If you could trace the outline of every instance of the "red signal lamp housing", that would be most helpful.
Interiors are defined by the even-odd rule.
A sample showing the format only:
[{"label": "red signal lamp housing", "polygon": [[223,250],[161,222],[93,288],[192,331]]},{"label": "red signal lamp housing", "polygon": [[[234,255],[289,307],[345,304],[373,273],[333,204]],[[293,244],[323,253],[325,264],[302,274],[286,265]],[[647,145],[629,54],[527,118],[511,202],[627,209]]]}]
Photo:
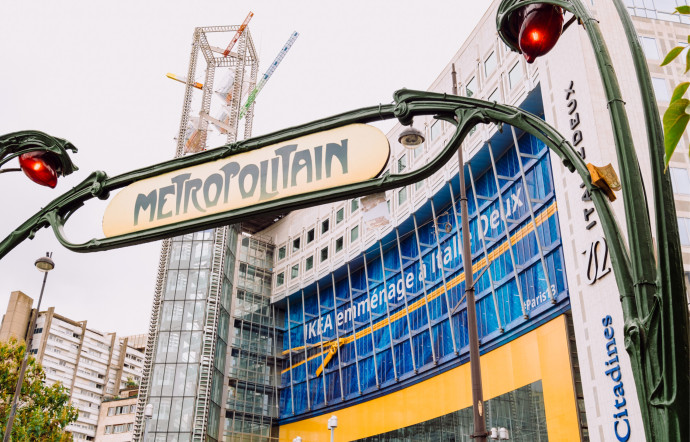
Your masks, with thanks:
[{"label": "red signal lamp housing", "polygon": [[19,163],[22,170],[28,178],[38,184],[52,188],[56,188],[59,173],[60,173],[59,161],[57,161],[53,153],[46,151],[34,151],[23,154],[19,156]]},{"label": "red signal lamp housing", "polygon": [[548,4],[531,4],[524,7],[517,13],[521,22],[518,39],[519,48],[525,57],[528,63],[532,63],[539,57],[549,52],[555,45],[561,35],[563,24],[563,13],[561,8],[557,6]]}]

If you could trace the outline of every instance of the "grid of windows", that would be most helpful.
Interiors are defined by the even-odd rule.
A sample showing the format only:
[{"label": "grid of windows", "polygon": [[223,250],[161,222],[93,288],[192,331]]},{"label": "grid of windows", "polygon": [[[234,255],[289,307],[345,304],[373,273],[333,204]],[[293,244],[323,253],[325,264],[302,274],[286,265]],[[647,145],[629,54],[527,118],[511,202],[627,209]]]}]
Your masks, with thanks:
[{"label": "grid of windows", "polygon": [[131,404],[133,405],[116,406],[110,407],[108,409],[108,416],[113,416],[117,415],[134,413],[136,410],[136,404]]},{"label": "grid of windows", "polygon": [[686,0],[623,0],[632,16],[636,16],[690,24],[690,20],[686,17],[679,14],[674,14],[676,6],[688,5]]},{"label": "grid of windows", "polygon": [[[286,357],[281,374],[280,408],[282,417],[296,416],[330,405],[398,388],[397,380],[411,373],[424,373],[465,354],[468,336],[466,310],[461,302],[464,287],[459,239],[463,235],[458,225],[458,184],[456,178],[423,204],[427,205],[410,216],[412,220],[402,232],[396,229],[380,240],[376,247],[346,265],[347,271],[321,280],[287,298],[283,350]],[[491,147],[496,158],[480,176],[471,178],[468,190],[471,246],[474,266],[486,266],[485,257],[490,256],[489,271],[481,273],[476,282],[479,337],[483,346],[500,345],[523,331],[526,320],[539,321],[567,306],[567,289],[548,148],[536,138],[522,134],[518,146]],[[335,350],[325,348],[333,342],[340,343]]]},{"label": "grid of windows", "polygon": [[[216,342],[216,355],[213,366],[209,368],[212,374],[208,434],[208,440],[218,440],[219,405],[222,393],[222,373],[225,369],[225,357],[217,357],[227,351],[228,323],[232,285],[227,275],[232,276],[235,266],[235,253],[237,233],[231,226],[228,231],[228,239],[225,252],[225,270],[220,276],[221,287],[218,301],[209,299],[211,280],[211,270],[216,230],[208,230],[178,237],[172,239],[166,282],[158,315],[158,338],[154,354],[154,361],[149,387],[148,403],[153,405],[154,414],[148,425],[151,440],[175,438],[179,441],[190,441],[193,428],[194,405],[198,392],[198,381],[202,368],[201,364],[204,326],[209,301],[218,304],[218,330]],[[246,265],[239,273],[247,273]]]},{"label": "grid of windows", "polygon": [[[275,382],[276,364],[275,356],[277,343],[281,338],[275,327],[275,315],[279,314],[270,303],[270,288],[273,246],[253,236],[240,244],[240,267],[244,264],[245,256],[253,258],[253,265],[247,265],[247,274],[238,273],[236,303],[231,319],[232,339],[230,344],[228,373],[226,378],[227,390],[227,399],[224,405],[223,440],[242,440],[262,442],[277,441],[277,426],[273,426],[273,420],[277,415],[276,400],[277,394]],[[311,256],[305,261],[308,267]]]},{"label": "grid of windows", "polygon": [[113,434],[124,433],[132,430],[133,428],[133,423],[128,423],[124,424],[114,425],[109,425],[105,427],[105,434]]}]

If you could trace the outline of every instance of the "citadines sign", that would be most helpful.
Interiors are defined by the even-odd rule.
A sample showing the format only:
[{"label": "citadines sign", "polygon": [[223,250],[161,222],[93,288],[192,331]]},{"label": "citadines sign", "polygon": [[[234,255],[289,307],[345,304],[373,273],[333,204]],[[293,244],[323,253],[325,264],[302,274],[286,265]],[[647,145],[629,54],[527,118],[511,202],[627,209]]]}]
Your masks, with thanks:
[{"label": "citadines sign", "polygon": [[384,134],[376,128],[365,124],[354,124],[309,135],[207,163],[185,168],[133,183],[118,193],[107,207],[103,220],[103,229],[106,236],[110,237],[204,217],[213,214],[225,212],[259,203],[360,182],[376,177],[384,168],[389,158],[390,146]]}]

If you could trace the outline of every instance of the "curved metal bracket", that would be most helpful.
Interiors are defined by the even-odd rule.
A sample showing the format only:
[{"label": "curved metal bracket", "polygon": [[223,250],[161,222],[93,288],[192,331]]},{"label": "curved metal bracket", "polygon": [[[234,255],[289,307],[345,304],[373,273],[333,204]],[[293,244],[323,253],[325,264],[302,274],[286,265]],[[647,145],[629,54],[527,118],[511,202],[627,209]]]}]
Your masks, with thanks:
[{"label": "curved metal bracket", "polygon": [[25,153],[39,151],[45,151],[53,153],[59,161],[59,174],[65,176],[70,174],[78,169],[69,156],[67,151],[70,150],[76,153],[77,149],[74,145],[67,140],[55,137],[39,131],[28,130],[16,132],[0,136],[0,166],[17,157]]},{"label": "curved metal bracket", "polygon": [[[607,238],[612,238],[610,246],[612,260],[624,263],[620,268],[630,268],[618,227],[603,192],[591,184],[589,171],[567,140],[537,116],[516,107],[471,98],[403,89],[394,93],[395,105],[375,106],[356,110],[255,138],[249,139],[197,154],[171,160],[110,178],[103,172],[95,172],[77,186],[53,201],[18,228],[0,243],[0,258],[41,228],[51,226],[55,235],[63,246],[75,252],[92,252],[124,247],[227,224],[240,222],[252,216],[283,212],[380,192],[415,183],[436,173],[452,158],[464,139],[477,124],[510,124],[537,137],[556,153],[571,171],[576,171],[584,181],[600,214]],[[65,237],[64,226],[70,216],[87,201],[94,198],[105,199],[113,191],[140,180],[183,168],[235,155],[310,134],[354,123],[366,123],[378,120],[396,118],[403,124],[410,123],[414,116],[430,115],[450,122],[456,126],[455,132],[436,157],[418,169],[404,174],[385,173],[379,177],[362,182],[280,199],[205,217],[109,238],[92,239],[83,243],[73,243]],[[618,278],[628,280],[629,274],[619,272]]]}]

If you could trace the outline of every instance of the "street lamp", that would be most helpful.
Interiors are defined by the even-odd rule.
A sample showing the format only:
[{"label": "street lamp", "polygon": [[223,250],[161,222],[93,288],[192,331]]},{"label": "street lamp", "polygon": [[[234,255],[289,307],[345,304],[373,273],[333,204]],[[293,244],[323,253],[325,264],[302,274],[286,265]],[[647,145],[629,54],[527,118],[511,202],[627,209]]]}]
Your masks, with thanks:
[{"label": "street lamp", "polygon": [[15,417],[18,401],[20,395],[29,355],[32,343],[34,331],[40,308],[48,273],[55,267],[55,263],[51,259],[52,253],[47,253],[45,257],[38,258],[35,262],[35,266],[39,271],[44,273],[42,286],[35,314],[33,314],[28,329],[26,339],[26,346],[14,394],[3,440],[5,442],[9,442],[11,435],[13,423]]},{"label": "street lamp", "polygon": [[406,149],[414,149],[418,146],[423,143],[425,139],[421,132],[417,129],[412,126],[404,129],[400,134],[398,138],[399,143],[403,145]]},{"label": "street lamp", "polygon": [[612,125],[621,179],[630,254],[626,254],[629,261],[617,262],[614,271],[627,267],[633,277],[629,284],[621,284],[622,278],[616,277],[621,296],[626,344],[636,385],[647,439],[657,441],[678,440],[690,432],[687,406],[690,395],[690,363],[687,308],[684,297],[684,275],[674,200],[669,177],[663,170],[664,145],[660,120],[647,65],[628,11],[620,0],[613,0],[628,41],[642,99],[652,175],[652,183],[656,229],[656,251],[652,238],[652,232],[642,179],[624,103],[610,57],[598,24],[580,0],[503,0],[499,6],[496,19],[499,36],[513,50],[524,54],[529,62],[549,51],[543,47],[533,47],[523,41],[523,36],[530,32],[545,36],[552,48],[562,32],[562,20],[552,24],[548,18],[560,14],[561,9],[573,15],[565,27],[576,21],[582,24],[591,42],[603,84]]},{"label": "street lamp", "polygon": [[331,437],[329,441],[334,442],[334,431],[338,424],[338,421],[337,416],[333,415],[328,419],[328,428],[331,433]]},{"label": "street lamp", "polygon": [[497,428],[493,427],[490,431],[489,436],[492,440],[509,440],[509,433],[507,429],[503,427]]},{"label": "street lamp", "polygon": [[78,169],[73,163],[68,154],[67,150],[77,151],[76,147],[66,140],[54,137],[39,131],[21,131],[0,136],[0,167],[17,156],[20,167],[0,169],[0,173],[23,171],[28,178],[38,184],[52,188],[56,187],[59,176],[66,176]]}]

